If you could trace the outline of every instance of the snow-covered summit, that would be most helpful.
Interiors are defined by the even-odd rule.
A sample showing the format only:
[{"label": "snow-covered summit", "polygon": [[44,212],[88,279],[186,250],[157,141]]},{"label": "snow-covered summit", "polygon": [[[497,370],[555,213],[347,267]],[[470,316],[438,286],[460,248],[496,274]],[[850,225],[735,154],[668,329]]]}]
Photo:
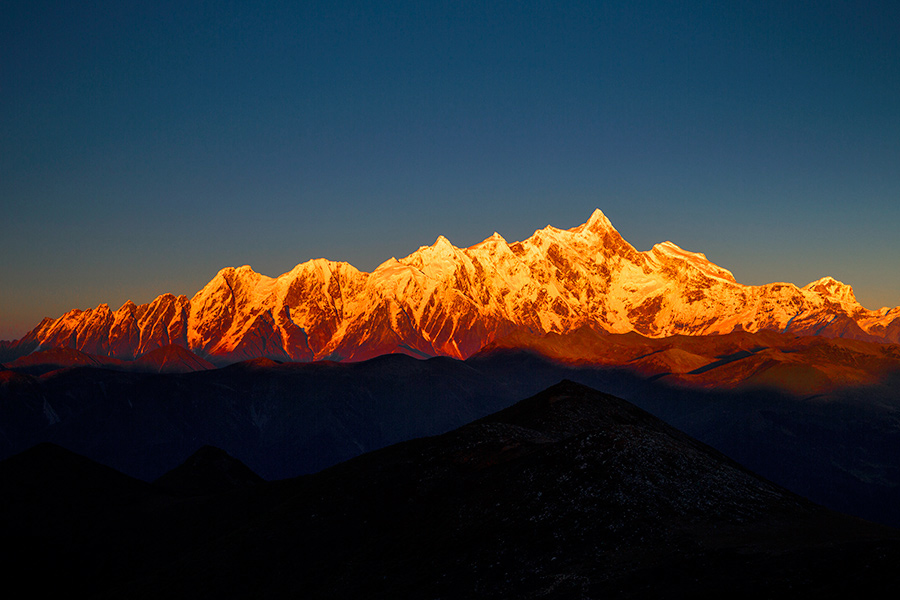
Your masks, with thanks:
[{"label": "snow-covered summit", "polygon": [[203,356],[222,361],[264,357],[280,360],[344,359],[357,360],[385,353],[400,352],[421,356],[467,357],[496,340],[518,331],[534,335],[571,333],[585,327],[619,333],[633,331],[648,336],[727,334],[735,329],[788,331],[900,342],[900,309],[869,311],[859,305],[850,286],[826,276],[801,288],[784,282],[752,287],[738,283],[731,272],[711,262],[703,253],[687,251],[668,240],[640,253],[623,238],[599,208],[582,224],[567,230],[548,226],[522,241],[510,243],[497,233],[468,248],[458,248],[443,236],[403,258],[390,258],[368,274],[350,265],[321,258],[310,260],[275,278],[261,275],[248,266],[224,268],[192,298],[164,294],[146,305],[127,303],[113,313],[106,304],[86,311],[72,310],[56,320],[45,320],[22,340],[45,347],[61,346],[128,359],[172,343],[186,347]]},{"label": "snow-covered summit", "polygon": [[588,232],[598,233],[611,230],[615,231],[614,227],[610,221],[599,208],[593,211],[587,222],[571,230],[579,233]]},{"label": "snow-covered summit", "polygon": [[825,297],[833,299],[843,304],[850,306],[859,306],[851,286],[836,280],[830,276],[826,276],[816,281],[810,283],[802,288],[805,290],[813,291]]}]

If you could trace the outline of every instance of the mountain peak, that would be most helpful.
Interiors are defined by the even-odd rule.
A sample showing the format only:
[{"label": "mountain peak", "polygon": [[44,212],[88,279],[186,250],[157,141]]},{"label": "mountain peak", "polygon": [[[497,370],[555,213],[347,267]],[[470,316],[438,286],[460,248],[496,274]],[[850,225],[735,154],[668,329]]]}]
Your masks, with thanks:
[{"label": "mountain peak", "polygon": [[649,254],[664,258],[664,260],[675,260],[687,263],[703,272],[707,275],[723,279],[732,283],[736,283],[733,274],[729,271],[709,261],[705,254],[686,250],[671,241],[666,241],[654,245]]},{"label": "mountain peak", "polygon": [[686,250],[671,241],[665,241],[660,243],[655,244],[651,250],[655,254],[682,259],[690,262],[701,263],[709,263],[705,254]]},{"label": "mountain peak", "polygon": [[489,247],[494,246],[499,244],[501,245],[508,246],[507,240],[497,232],[495,231],[492,235],[477,243],[469,247],[469,249],[476,249],[484,247]]},{"label": "mountain peak", "polygon": [[816,292],[828,298],[844,303],[858,304],[851,286],[835,279],[829,275],[819,279],[804,286],[803,290]]},{"label": "mountain peak", "polygon": [[805,287],[824,286],[828,288],[833,288],[845,286],[846,284],[830,276],[825,276],[811,283]]},{"label": "mountain peak", "polygon": [[623,238],[598,208],[584,224],[565,230],[547,226],[525,240],[509,244],[497,233],[466,250],[456,247],[443,235],[400,260],[393,258],[365,274],[351,265],[320,259],[308,261],[275,279],[255,272],[248,265],[226,268],[190,299],[165,294],[145,305],[127,304],[114,316],[106,305],[86,311],[74,310],[35,329],[2,356],[18,357],[37,348],[71,347],[93,354],[131,359],[149,349],[174,343],[219,362],[262,356],[298,360],[410,352],[466,358],[500,337],[521,328],[539,334],[567,334],[584,325],[616,333],[634,332],[651,337],[728,333],[738,325],[747,331],[783,330],[790,325],[821,323],[846,315],[866,333],[889,341],[900,342],[900,314],[868,311],[857,303],[851,288],[828,276],[801,289],[793,285],[746,286],[736,282],[733,275],[699,253],[686,251],[668,240],[640,253]]},{"label": "mountain peak", "polygon": [[588,220],[582,225],[575,228],[578,232],[590,231],[591,232],[598,233],[610,230],[616,231],[611,222],[599,208],[593,211]]},{"label": "mountain peak", "polygon": [[455,247],[444,235],[439,235],[434,243],[431,247],[437,249],[455,249]]},{"label": "mountain peak", "polygon": [[[656,249],[661,252],[670,253],[682,253],[685,251],[683,249],[673,242],[667,240],[654,245],[654,249]],[[697,252],[701,256],[705,256]]]},{"label": "mountain peak", "polygon": [[193,496],[207,495],[260,484],[265,481],[252,471],[243,463],[217,447],[207,445],[200,448],[183,463],[156,480],[155,484],[163,488]]},{"label": "mountain peak", "polygon": [[250,265],[243,265],[239,267],[226,267],[221,269],[216,275],[225,276],[236,273],[244,274],[245,273],[253,273],[254,271]]}]

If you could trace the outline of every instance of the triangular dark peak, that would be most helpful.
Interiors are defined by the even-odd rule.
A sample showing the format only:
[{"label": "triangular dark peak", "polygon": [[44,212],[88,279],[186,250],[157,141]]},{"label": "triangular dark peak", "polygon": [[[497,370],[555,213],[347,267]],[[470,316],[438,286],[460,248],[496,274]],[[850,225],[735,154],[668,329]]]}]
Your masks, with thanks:
[{"label": "triangular dark peak", "polygon": [[192,496],[207,495],[263,483],[265,481],[243,463],[217,447],[204,445],[179,466],[166,473],[156,480],[154,484],[166,490]]},{"label": "triangular dark peak", "polygon": [[685,435],[653,415],[622,399],[569,380],[563,381],[529,398],[476,422],[501,422],[531,428],[561,439],[586,432],[625,425],[640,425],[680,437]]}]

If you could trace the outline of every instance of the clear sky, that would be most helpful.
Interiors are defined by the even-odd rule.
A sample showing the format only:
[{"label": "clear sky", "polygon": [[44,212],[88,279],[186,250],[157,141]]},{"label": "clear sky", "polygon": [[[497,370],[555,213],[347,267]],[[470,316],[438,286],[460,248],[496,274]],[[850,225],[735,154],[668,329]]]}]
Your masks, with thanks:
[{"label": "clear sky", "polygon": [[785,280],[801,286],[826,274],[851,284],[865,307],[900,304],[900,2],[666,2],[660,1],[586,2],[353,2],[177,1],[13,2],[0,10],[0,340],[20,337],[44,316],[57,317],[68,309],[149,301],[162,292],[193,295],[223,267],[247,264],[272,277],[314,257],[345,260],[367,272],[391,256],[402,257],[443,234],[458,246],[469,246],[497,231],[510,241],[521,240],[548,223],[565,229],[582,223],[598,207],[639,251],[665,240],[699,251],[749,285]]}]

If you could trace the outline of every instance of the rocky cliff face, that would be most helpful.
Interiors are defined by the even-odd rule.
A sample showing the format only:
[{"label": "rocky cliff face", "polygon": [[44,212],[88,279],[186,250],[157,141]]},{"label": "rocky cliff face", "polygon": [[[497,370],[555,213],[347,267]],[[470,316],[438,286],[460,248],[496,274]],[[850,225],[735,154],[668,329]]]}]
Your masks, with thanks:
[{"label": "rocky cliff face", "polygon": [[169,344],[181,345],[220,363],[257,357],[296,361],[320,359],[360,360],[387,353],[466,358],[491,343],[520,331],[530,334],[569,333],[585,327],[616,333],[633,331],[648,337],[721,334],[738,329],[749,331],[772,330],[865,340],[900,342],[900,308],[869,311],[857,302],[850,287],[827,276],[802,288],[784,282],[751,287],[737,282],[729,271],[668,241],[641,253],[624,240],[599,209],[584,224],[567,231],[548,226],[522,242],[509,243],[496,233],[479,244],[461,250],[442,237],[402,259],[392,258],[367,274],[348,264],[319,259],[309,261],[274,279],[257,273],[248,266],[223,269],[191,299],[164,294],[145,306],[128,302],[113,313],[106,304],[87,311],[74,310],[57,319],[46,319],[18,343],[24,353],[36,348],[63,347],[126,359]]}]

